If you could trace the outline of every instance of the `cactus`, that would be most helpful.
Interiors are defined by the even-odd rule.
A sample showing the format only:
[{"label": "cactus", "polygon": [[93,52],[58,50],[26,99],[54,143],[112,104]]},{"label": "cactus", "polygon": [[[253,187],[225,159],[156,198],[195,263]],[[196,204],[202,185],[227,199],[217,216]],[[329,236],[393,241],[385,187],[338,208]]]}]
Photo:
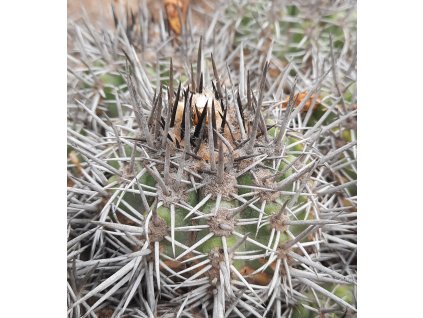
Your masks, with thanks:
[{"label": "cactus", "polygon": [[[321,41],[322,52],[314,51],[318,35],[312,33],[306,43],[280,36],[280,30],[293,27],[297,33],[310,27],[310,8],[296,4],[282,7],[280,21],[272,15],[274,23],[257,32],[250,24],[259,23],[274,10],[265,2],[256,2],[260,10],[255,20],[248,5],[232,2],[216,5],[214,13],[201,13],[214,22],[206,33],[191,26],[192,1],[180,33],[165,32],[166,13],[160,12],[160,19],[152,20],[150,12],[142,6],[137,14],[120,15],[114,6],[115,29],[100,32],[87,20],[83,27],[70,21],[69,32],[75,43],[70,49],[68,124],[68,317],[201,317],[344,317],[356,315],[356,118],[353,44],[337,31]],[[351,8],[325,6],[332,15],[318,24],[323,28]],[[215,43],[216,38],[232,44],[226,48]],[[284,41],[289,41],[293,49],[281,49]],[[153,31],[158,32],[160,40],[150,38]],[[234,17],[234,9],[245,14]]]}]

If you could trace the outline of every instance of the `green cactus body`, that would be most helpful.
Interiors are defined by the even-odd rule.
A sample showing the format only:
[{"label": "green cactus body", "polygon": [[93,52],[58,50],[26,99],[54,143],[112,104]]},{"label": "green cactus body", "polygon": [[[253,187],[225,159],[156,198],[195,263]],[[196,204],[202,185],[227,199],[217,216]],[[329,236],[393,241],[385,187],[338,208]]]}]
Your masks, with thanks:
[{"label": "green cactus body", "polygon": [[[252,8],[233,2],[221,14],[244,12],[233,25],[230,18],[224,32],[233,32],[228,43],[222,40],[222,33],[205,32],[199,46],[195,68],[189,61],[194,50],[190,39],[199,38],[196,30],[185,30],[192,22],[184,24],[182,39],[167,37],[165,24],[157,26],[157,30],[143,30],[156,21],[145,12],[128,14],[122,26],[114,10],[117,26],[113,34],[87,40],[90,46],[81,56],[92,60],[87,62],[88,68],[76,69],[72,84],[79,102],[70,109],[69,164],[68,174],[75,180],[68,198],[70,241],[70,285],[87,278],[88,283],[69,296],[74,316],[89,316],[88,312],[111,307],[115,310],[114,316],[189,317],[341,317],[345,310],[355,311],[356,195],[356,136],[355,85],[350,85],[345,61],[336,64],[339,81],[335,86],[325,63],[331,60],[333,49],[338,57],[346,42],[337,15],[327,14],[326,20],[314,22],[313,15],[307,15],[296,5],[285,6],[271,13],[267,2],[256,2]],[[165,40],[157,50],[144,44],[155,31]],[[216,40],[228,45],[228,53],[209,44]],[[212,25],[215,29],[226,25],[217,15]],[[93,36],[88,32],[77,30],[78,37]],[[163,56],[172,55],[169,68]],[[267,31],[279,34],[275,42]],[[235,64],[226,65],[222,57],[226,57]],[[329,31],[333,37],[331,47],[327,36]],[[264,33],[251,35],[252,28]],[[92,306],[90,298],[100,302]],[[303,101],[304,109],[295,108]],[[216,55],[207,57],[215,49]]]}]

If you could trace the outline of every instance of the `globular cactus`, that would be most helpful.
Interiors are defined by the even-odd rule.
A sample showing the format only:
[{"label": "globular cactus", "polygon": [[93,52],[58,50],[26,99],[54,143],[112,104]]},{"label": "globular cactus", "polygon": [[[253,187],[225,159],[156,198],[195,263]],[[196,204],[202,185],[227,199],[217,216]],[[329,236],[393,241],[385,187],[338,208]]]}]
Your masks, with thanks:
[{"label": "globular cactus", "polygon": [[[77,25],[70,27],[75,38],[75,51],[71,48],[69,70],[68,191],[69,238],[68,243],[68,304],[70,317],[153,317],[350,317],[355,315],[356,252],[356,106],[350,92],[355,80],[345,76],[346,61],[336,62],[332,35],[323,51],[326,57],[311,55],[311,66],[299,67],[298,54],[280,71],[279,49],[271,44],[255,63],[250,34],[235,34],[234,47],[227,54],[207,36],[201,37],[190,28],[182,27],[181,36],[161,34],[163,42],[157,46],[168,54],[152,59],[145,44],[139,41],[148,30],[136,28],[136,16],[122,22],[115,14],[116,31],[101,35],[87,22],[84,30]],[[215,34],[222,37],[233,8],[229,4],[220,26],[215,23]],[[200,41],[188,40],[186,36],[190,34]],[[138,18],[148,15],[142,8]],[[212,16],[218,22],[219,12]],[[343,58],[352,53],[345,50]],[[244,26],[251,22],[245,17]]]}]

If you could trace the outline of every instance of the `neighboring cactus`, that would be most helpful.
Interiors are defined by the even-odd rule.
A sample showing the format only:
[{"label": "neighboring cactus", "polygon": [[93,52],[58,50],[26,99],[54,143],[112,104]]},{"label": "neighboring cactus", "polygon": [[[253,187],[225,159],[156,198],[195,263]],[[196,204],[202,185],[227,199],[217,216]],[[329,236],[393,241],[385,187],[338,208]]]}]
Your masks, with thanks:
[{"label": "neighboring cactus", "polygon": [[[145,44],[138,40],[147,37],[148,30],[135,28],[136,15],[123,21],[115,14],[116,31],[101,36],[86,22],[86,29],[70,26],[70,33],[75,32],[75,50],[69,63],[69,139],[68,206],[69,221],[68,258],[68,301],[70,317],[83,317],[91,315],[114,317],[331,317],[352,316],[356,310],[355,293],[356,269],[356,109],[352,87],[355,81],[344,78],[346,62],[336,63],[334,46],[330,37],[322,55],[312,55],[311,67],[298,65],[298,54],[286,67],[281,64],[279,45],[271,46],[254,62],[253,45],[247,40],[258,33],[236,35],[234,48],[228,53],[220,46],[211,47],[207,34],[200,42],[189,40],[179,48],[160,30],[163,43],[156,45],[169,54],[152,59]],[[225,25],[237,22],[230,19],[232,7],[228,6],[221,21],[217,11],[212,18],[223,23],[214,30],[217,37],[224,35]],[[181,37],[186,40],[191,28],[181,27]],[[248,26],[251,16],[239,17]],[[141,8],[139,19],[149,15]],[[274,66],[280,71],[272,75]],[[148,19],[139,24],[148,26]]]}]

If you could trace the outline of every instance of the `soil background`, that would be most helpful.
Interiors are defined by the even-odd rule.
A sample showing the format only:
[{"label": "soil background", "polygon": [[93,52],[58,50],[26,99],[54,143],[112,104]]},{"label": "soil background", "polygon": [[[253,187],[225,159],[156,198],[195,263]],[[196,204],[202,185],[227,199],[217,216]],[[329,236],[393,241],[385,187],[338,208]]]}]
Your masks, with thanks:
[{"label": "soil background", "polygon": [[83,7],[91,21],[106,22],[106,25],[112,26],[113,20],[111,9],[111,2],[117,7],[120,5],[127,6],[131,9],[136,10],[140,4],[144,2],[152,9],[157,9],[163,5],[163,0],[149,0],[145,1],[139,0],[67,0],[67,11],[68,19],[71,18],[75,21],[83,16]]}]

